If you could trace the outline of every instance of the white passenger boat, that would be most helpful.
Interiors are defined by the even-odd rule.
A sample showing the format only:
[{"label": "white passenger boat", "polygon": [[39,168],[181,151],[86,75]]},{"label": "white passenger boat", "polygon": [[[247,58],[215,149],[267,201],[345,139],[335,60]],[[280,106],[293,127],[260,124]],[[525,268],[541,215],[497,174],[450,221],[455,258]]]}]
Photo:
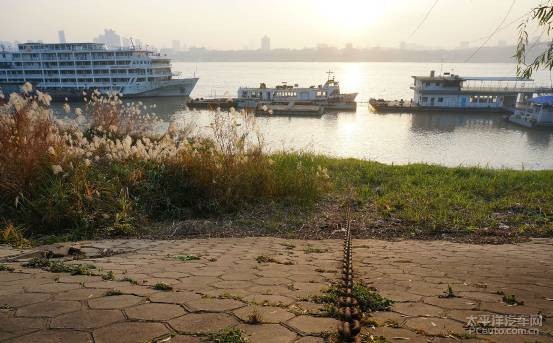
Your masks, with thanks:
[{"label": "white passenger boat", "polygon": [[413,91],[413,98],[408,100],[397,100],[369,99],[369,105],[379,112],[398,112],[405,111],[409,112],[438,110],[443,111],[510,112],[515,106],[519,95],[530,96],[535,93],[542,93],[551,91],[551,87],[536,87],[531,79],[516,77],[465,77],[448,73],[437,75],[432,70],[429,76],[412,76],[414,84],[410,87]]},{"label": "white passenger boat", "polygon": [[329,79],[322,85],[306,87],[300,87],[297,85],[289,85],[285,82],[272,88],[263,83],[257,88],[253,88],[245,87],[239,88],[237,96],[237,106],[240,108],[249,108],[254,109],[263,104],[287,104],[310,105],[320,106],[327,110],[356,110],[356,104],[355,99],[358,93],[341,94],[339,83],[334,78],[329,71]]},{"label": "white passenger boat", "polygon": [[540,96],[529,99],[526,103],[516,108],[515,113],[507,117],[509,121],[519,125],[531,128],[538,126],[553,126],[553,95],[545,95],[544,96]]},{"label": "white passenger boat", "polygon": [[64,43],[54,44],[32,43],[18,44],[18,51],[0,51],[0,88],[5,94],[18,90],[20,86],[26,82],[33,84],[34,88],[47,93],[56,98],[65,97],[78,97],[86,90],[97,90],[103,93],[116,92],[128,97],[159,97],[170,96],[189,97],[199,78],[176,78],[171,69],[171,62],[169,58],[148,50],[131,48],[109,49],[104,45],[99,43]]}]

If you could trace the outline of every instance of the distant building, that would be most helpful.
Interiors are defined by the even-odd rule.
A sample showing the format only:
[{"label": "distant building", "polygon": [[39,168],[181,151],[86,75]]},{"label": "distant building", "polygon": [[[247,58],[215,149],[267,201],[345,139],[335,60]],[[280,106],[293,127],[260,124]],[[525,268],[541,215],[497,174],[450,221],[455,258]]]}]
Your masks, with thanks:
[{"label": "distant building", "polygon": [[178,52],[181,51],[181,45],[180,40],[173,40],[172,43],[172,49],[174,52]]},{"label": "distant building", "polygon": [[266,35],[265,36],[261,38],[261,50],[264,51],[270,51],[271,49],[271,42],[270,38]]},{"label": "distant building", "polygon": [[114,30],[110,29],[105,29],[103,34],[100,35],[94,39],[95,44],[96,43],[102,43],[106,45],[107,47],[112,48],[117,48],[121,47],[121,38]]},{"label": "distant building", "polygon": [[345,48],[347,50],[353,50],[353,43],[346,43]]},{"label": "distant building", "polygon": [[402,41],[401,40],[399,47],[401,50],[405,50],[406,48],[406,42]]},{"label": "distant building", "polygon": [[461,41],[459,45],[459,48],[464,49],[469,48],[469,42],[467,41]]},{"label": "distant building", "polygon": [[64,30],[59,30],[58,33],[59,43],[66,43],[66,38]]}]

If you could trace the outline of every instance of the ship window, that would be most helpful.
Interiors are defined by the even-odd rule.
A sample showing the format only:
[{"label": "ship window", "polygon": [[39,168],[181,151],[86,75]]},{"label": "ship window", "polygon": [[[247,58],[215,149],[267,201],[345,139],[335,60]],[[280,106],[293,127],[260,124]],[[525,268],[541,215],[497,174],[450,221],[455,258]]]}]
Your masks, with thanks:
[{"label": "ship window", "polygon": [[443,102],[443,97],[439,97],[437,101],[437,102],[441,102],[439,103]]},{"label": "ship window", "polygon": [[427,102],[428,101],[428,97],[422,97],[422,102]]},{"label": "ship window", "polygon": [[424,86],[430,86],[430,82],[424,82]]},{"label": "ship window", "polygon": [[439,84],[441,83],[437,82],[436,81],[435,86],[439,87],[441,85]]}]

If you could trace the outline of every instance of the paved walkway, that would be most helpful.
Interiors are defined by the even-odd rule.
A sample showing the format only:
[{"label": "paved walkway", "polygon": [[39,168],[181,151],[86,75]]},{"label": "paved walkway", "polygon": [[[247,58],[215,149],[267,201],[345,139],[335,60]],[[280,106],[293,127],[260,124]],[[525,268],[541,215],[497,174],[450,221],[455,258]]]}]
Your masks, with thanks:
[{"label": "paved walkway", "polygon": [[[230,327],[239,327],[252,342],[323,342],[327,334],[336,331],[337,320],[320,316],[323,307],[308,300],[338,278],[337,267],[341,258],[341,242],[333,240],[317,241],[300,241],[271,238],[247,238],[243,239],[208,239],[169,241],[120,240],[82,243],[82,249],[91,256],[118,253],[107,257],[89,257],[68,263],[94,264],[97,273],[113,272],[115,280],[106,280],[100,276],[72,275],[22,267],[21,261],[5,263],[15,271],[0,271],[0,342],[106,342],[131,343],[157,341],[176,343],[202,341],[207,333]],[[553,240],[538,240],[516,245],[487,246],[458,244],[446,242],[355,240],[353,253],[356,278],[376,288],[383,295],[395,301],[391,311],[373,313],[362,330],[366,341],[382,336],[387,339],[378,342],[553,342]],[[478,335],[467,330],[469,320],[480,326],[500,328],[515,326],[526,329],[539,329],[539,335]],[[0,261],[22,252],[6,247],[0,247]],[[521,304],[512,307],[503,301],[504,295]],[[171,290],[156,289],[155,284],[171,285]],[[453,297],[442,297],[450,285]],[[257,319],[261,324],[250,324]]]}]

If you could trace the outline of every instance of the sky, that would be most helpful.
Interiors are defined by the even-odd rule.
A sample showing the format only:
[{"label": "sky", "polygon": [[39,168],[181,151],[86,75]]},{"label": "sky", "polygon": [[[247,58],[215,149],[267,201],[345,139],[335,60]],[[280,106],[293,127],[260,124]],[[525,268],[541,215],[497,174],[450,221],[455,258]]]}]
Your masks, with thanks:
[{"label": "sky", "polygon": [[[471,46],[479,46],[494,30],[505,17],[511,4],[512,0],[439,0],[419,30],[412,34],[436,0],[279,0],[275,1],[251,0],[45,0],[28,0],[24,1],[0,0],[0,41],[32,41],[57,42],[57,30],[64,29],[68,42],[90,41],[107,27],[113,29],[122,36],[138,38],[159,48],[170,47],[172,40],[179,40],[188,46],[200,46],[216,49],[240,49],[244,47],[259,48],[261,36],[268,35],[271,39],[271,48],[294,48],[313,47],[321,43],[341,47],[348,43],[360,48],[376,46],[397,48],[402,40],[409,45],[449,48],[458,47],[461,41],[469,41]],[[502,40],[512,44],[515,40],[519,18],[541,1],[535,0],[516,0],[504,24],[512,23],[495,34],[488,45],[493,46]],[[537,36],[539,31],[529,33]]]}]

